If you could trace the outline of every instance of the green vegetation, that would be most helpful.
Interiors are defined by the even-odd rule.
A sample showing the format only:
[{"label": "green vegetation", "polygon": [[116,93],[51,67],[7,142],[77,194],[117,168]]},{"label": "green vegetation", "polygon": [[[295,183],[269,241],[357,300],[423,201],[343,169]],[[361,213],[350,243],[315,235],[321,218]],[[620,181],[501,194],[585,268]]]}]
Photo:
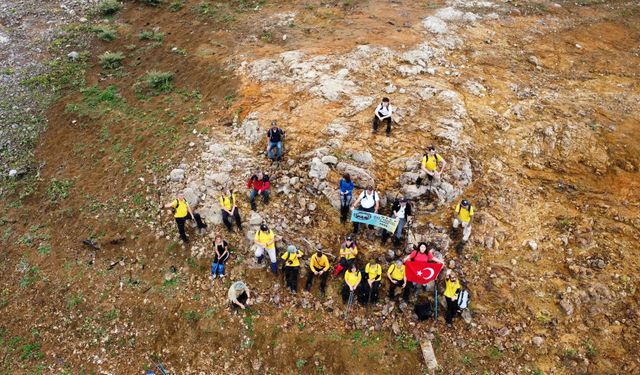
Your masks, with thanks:
[{"label": "green vegetation", "polygon": [[297,359],[296,362],[296,368],[299,369],[300,369],[305,366],[308,362],[307,360],[303,359]]},{"label": "green vegetation", "polygon": [[39,343],[32,343],[22,346],[22,354],[19,358],[24,361],[26,360],[33,359],[41,359],[43,356],[42,352],[40,352],[41,346]]},{"label": "green vegetation", "polygon": [[396,343],[397,341],[397,346],[398,350],[415,351],[416,351],[419,345],[419,342],[414,338],[408,335],[403,334],[395,337]]},{"label": "green vegetation", "polygon": [[39,272],[40,272],[38,268],[31,266],[33,267],[28,267],[28,268],[24,273],[24,274],[19,283],[20,288],[26,288],[32,285],[41,279]]},{"label": "green vegetation", "polygon": [[175,74],[171,72],[161,72],[156,70],[147,72],[144,76],[140,77],[138,82],[136,83],[135,88],[138,95],[144,97],[145,94],[152,95],[158,95],[161,93],[167,93],[173,91],[173,86],[172,82]]},{"label": "green vegetation", "polygon": [[95,26],[92,30],[97,36],[100,40],[107,41],[112,41],[116,39],[117,37],[117,30],[108,26],[104,25],[99,25],[101,26]]},{"label": "green vegetation", "polygon": [[47,195],[48,199],[52,202],[59,202],[66,199],[69,195],[69,189],[73,186],[74,182],[71,180],[67,180],[65,179],[59,180],[55,178],[52,178],[48,187],[47,188]]},{"label": "green vegetation", "polygon": [[77,306],[82,302],[84,297],[82,293],[77,293],[79,294],[72,295],[67,298],[67,308],[71,309]]},{"label": "green vegetation", "polygon": [[99,14],[99,15],[104,16],[106,17],[115,15],[122,7],[121,3],[115,0],[104,0],[99,4],[97,9]]},{"label": "green vegetation", "polygon": [[597,354],[597,350],[591,342],[592,341],[587,340],[583,342],[583,347],[585,348],[587,357],[591,358],[592,360]]},{"label": "green vegetation", "polygon": [[143,41],[151,41],[162,42],[164,39],[164,33],[160,32],[150,31],[142,31],[139,35],[138,33],[138,38]]},{"label": "green vegetation", "polygon": [[192,310],[185,312],[185,319],[190,323],[194,323],[200,320],[200,316],[198,312]]},{"label": "green vegetation", "polygon": [[50,253],[51,251],[51,245],[47,244],[42,244],[38,247],[37,251],[39,255],[46,255]]},{"label": "green vegetation", "polygon": [[99,56],[99,60],[101,65],[104,69],[111,69],[111,70],[120,68],[124,59],[124,54],[121,52],[106,52]]},{"label": "green vegetation", "polygon": [[176,0],[178,1],[173,1],[169,6],[169,11],[173,12],[177,12],[181,10],[182,9],[184,5],[184,1],[182,0]]}]

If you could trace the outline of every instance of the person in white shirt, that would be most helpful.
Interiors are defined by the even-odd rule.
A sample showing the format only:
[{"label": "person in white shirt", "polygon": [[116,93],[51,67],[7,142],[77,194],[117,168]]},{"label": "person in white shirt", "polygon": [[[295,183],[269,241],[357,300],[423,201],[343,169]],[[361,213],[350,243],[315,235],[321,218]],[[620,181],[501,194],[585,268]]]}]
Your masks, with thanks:
[{"label": "person in white shirt", "polygon": [[390,98],[384,97],[381,103],[376,107],[375,111],[375,115],[373,119],[373,133],[377,133],[378,127],[381,122],[386,122],[386,135],[389,136],[391,131],[392,116],[393,110],[390,104]]},{"label": "person in white shirt", "polygon": [[[353,205],[352,209],[357,209],[362,211],[371,212],[377,213],[379,208],[379,202],[380,200],[378,192],[374,191],[373,187],[369,184],[364,191],[362,191]],[[359,223],[354,222],[354,233],[358,233],[359,229]],[[369,225],[368,228],[373,229],[373,225]]]},{"label": "person in white shirt", "polygon": [[[391,217],[400,219],[398,225],[394,234],[393,244],[396,246],[400,244],[402,237],[403,230],[407,224],[410,224],[412,219],[412,208],[407,198],[403,197],[400,199],[395,201],[392,206],[392,213]],[[385,244],[388,239],[391,235],[391,233],[385,230],[382,235],[382,243]]]}]

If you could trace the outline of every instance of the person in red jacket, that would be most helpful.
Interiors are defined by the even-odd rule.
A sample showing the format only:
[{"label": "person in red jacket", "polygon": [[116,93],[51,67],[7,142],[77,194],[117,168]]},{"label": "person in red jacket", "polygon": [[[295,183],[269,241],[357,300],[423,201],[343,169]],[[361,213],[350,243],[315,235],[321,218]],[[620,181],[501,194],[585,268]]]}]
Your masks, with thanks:
[{"label": "person in red jacket", "polygon": [[251,208],[254,212],[256,209],[255,199],[256,195],[262,195],[264,204],[268,204],[269,200],[269,189],[270,187],[269,176],[264,174],[259,170],[256,174],[252,175],[247,184],[247,188],[251,189],[250,196],[250,202]]}]

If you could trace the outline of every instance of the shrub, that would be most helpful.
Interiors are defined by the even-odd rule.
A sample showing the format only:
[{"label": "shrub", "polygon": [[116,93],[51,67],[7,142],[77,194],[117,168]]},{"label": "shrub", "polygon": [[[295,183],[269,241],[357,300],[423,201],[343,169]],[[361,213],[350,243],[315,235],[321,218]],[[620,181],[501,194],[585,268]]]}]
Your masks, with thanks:
[{"label": "shrub", "polygon": [[164,33],[151,31],[142,31],[138,36],[140,40],[147,40],[160,42],[163,41],[164,35]]},{"label": "shrub", "polygon": [[184,5],[184,1],[182,0],[176,0],[178,1],[173,1],[169,6],[169,10],[173,12],[177,12],[181,10],[182,9]]},{"label": "shrub", "polygon": [[170,92],[173,88],[172,81],[174,77],[174,73],[170,72],[162,72],[153,70],[155,71],[148,71],[144,77],[144,82],[149,90],[155,93]]},{"label": "shrub", "polygon": [[97,26],[92,29],[92,31],[96,33],[98,38],[104,41],[111,41],[116,39],[117,35],[117,31],[114,29],[110,27],[106,26]]},{"label": "shrub", "polygon": [[98,5],[98,11],[100,15],[105,16],[111,16],[115,14],[122,8],[122,4],[119,2],[115,0],[105,0]]},{"label": "shrub", "polygon": [[122,66],[122,62],[124,58],[124,54],[121,52],[109,52],[109,51],[99,56],[101,66],[105,69],[117,69]]},{"label": "shrub", "polygon": [[47,193],[49,200],[54,201],[60,201],[65,199],[68,197],[70,189],[74,182],[70,180],[58,180],[53,178],[50,183],[47,189]]}]

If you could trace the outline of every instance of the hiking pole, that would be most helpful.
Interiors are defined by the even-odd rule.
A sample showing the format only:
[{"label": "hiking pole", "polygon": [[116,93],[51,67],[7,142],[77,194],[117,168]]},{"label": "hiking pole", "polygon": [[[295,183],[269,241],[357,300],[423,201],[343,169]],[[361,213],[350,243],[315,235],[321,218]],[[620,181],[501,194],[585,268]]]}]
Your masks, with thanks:
[{"label": "hiking pole", "polygon": [[367,302],[367,310],[366,308],[367,316],[370,310],[371,300],[371,298],[373,288],[373,283],[369,285],[369,290]]},{"label": "hiking pole", "polygon": [[435,299],[435,321],[437,321],[438,317],[438,293],[437,284],[434,283]]},{"label": "hiking pole", "polygon": [[348,316],[353,302],[354,291],[350,289],[350,293],[347,306],[345,313],[345,321]]}]

